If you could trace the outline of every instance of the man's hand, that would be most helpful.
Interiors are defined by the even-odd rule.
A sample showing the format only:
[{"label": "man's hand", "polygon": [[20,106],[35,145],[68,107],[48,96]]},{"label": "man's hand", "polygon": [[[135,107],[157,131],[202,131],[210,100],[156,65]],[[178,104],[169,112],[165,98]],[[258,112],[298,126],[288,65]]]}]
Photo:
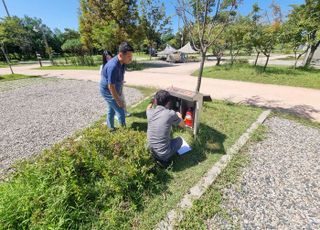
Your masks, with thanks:
[{"label": "man's hand", "polygon": [[177,116],[181,119],[182,119],[182,114],[180,112],[176,112]]},{"label": "man's hand", "polygon": [[109,90],[112,95],[113,99],[115,100],[117,104],[120,108],[124,108],[124,104],[120,98],[120,97],[117,92],[114,84],[109,84],[108,86]]},{"label": "man's hand", "polygon": [[116,101],[117,105],[121,108],[124,108],[124,104],[121,100],[117,100],[119,101]]},{"label": "man's hand", "polygon": [[185,123],[182,117],[182,114],[180,112],[176,112],[177,116],[181,119],[181,121],[178,125],[179,127],[184,128],[185,127]]},{"label": "man's hand", "polygon": [[154,103],[154,99],[153,97],[150,101],[149,105],[147,106],[147,110],[153,108]]}]

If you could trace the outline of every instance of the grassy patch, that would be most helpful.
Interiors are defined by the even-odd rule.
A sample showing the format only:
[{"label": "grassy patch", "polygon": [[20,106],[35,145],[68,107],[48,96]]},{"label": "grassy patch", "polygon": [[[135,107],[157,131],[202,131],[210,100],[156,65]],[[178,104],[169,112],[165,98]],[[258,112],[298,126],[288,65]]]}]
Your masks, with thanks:
[{"label": "grassy patch", "polygon": [[[9,65],[5,62],[0,62],[0,68],[9,68]],[[12,61],[11,59],[11,66],[16,66],[21,65],[17,62],[19,61]]]},{"label": "grassy patch", "polygon": [[140,91],[144,96],[145,97],[151,96],[151,95],[155,93],[157,89],[156,88],[148,87],[139,86],[131,85],[125,85],[125,87],[135,88],[136,89]]},{"label": "grassy patch", "polygon": [[104,118],[85,130],[80,131],[72,137],[46,151],[32,162],[27,162],[17,165],[17,171],[7,181],[0,184],[0,225],[6,228],[50,228],[57,229],[62,228],[101,229],[150,229],[165,216],[166,212],[173,208],[187,190],[191,186],[206,172],[250,125],[259,116],[261,109],[217,101],[205,104],[201,120],[201,126],[198,140],[193,142],[189,131],[174,129],[174,136],[182,135],[193,145],[193,151],[185,156],[177,157],[169,170],[160,170],[155,164],[145,147],[147,123],[145,112],[149,99],[134,108],[128,110],[132,115],[127,121],[128,129],[121,129],[115,133],[110,133],[102,124]]},{"label": "grassy patch", "polygon": [[[270,84],[283,85],[301,87],[320,89],[320,70],[314,69],[304,69],[302,68],[294,69],[286,67],[276,66],[271,66],[267,67],[266,72],[263,71],[263,67],[259,66],[255,67],[251,65],[245,64],[237,64],[233,66],[227,65],[207,67],[204,70],[203,75],[204,77],[231,80],[245,81],[252,82]],[[197,70],[194,74],[196,76],[198,72]]]},{"label": "grassy patch", "polygon": [[[265,139],[266,130],[267,130],[266,126],[260,125],[256,131],[254,132],[249,141],[241,150],[239,153],[235,154],[227,166],[223,171],[218,177],[214,183],[204,194],[200,199],[195,201],[191,209],[187,210],[182,221],[181,221],[177,227],[177,229],[208,229],[207,220],[212,218],[214,215],[218,215],[225,220],[229,222],[231,219],[229,216],[228,211],[222,205],[224,199],[223,190],[228,188],[233,185],[237,184],[240,181],[243,168],[249,164],[250,160],[248,153],[248,147],[254,143]],[[236,223],[232,223],[236,229]]]},{"label": "grassy patch", "polygon": [[38,68],[35,69],[46,70],[99,70],[100,66],[84,66],[68,65],[56,65],[52,66],[45,66]]},{"label": "grassy patch", "polygon": [[17,80],[21,79],[32,78],[36,78],[39,76],[32,76],[20,74],[10,74],[6,75],[1,75],[0,78],[0,82],[7,81]]}]

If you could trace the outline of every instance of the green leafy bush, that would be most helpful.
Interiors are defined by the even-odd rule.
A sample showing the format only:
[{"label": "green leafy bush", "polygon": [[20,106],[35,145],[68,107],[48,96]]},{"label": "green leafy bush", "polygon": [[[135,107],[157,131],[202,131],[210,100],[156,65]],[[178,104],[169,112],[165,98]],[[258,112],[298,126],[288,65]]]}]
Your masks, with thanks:
[{"label": "green leafy bush", "polygon": [[85,55],[81,56],[82,55],[78,56],[72,57],[70,59],[71,64],[77,66],[92,66],[96,65],[96,64],[93,57],[91,56]]},{"label": "green leafy bush", "polygon": [[144,132],[124,129],[111,134],[105,127],[89,128],[81,133],[83,137],[79,140],[71,138],[45,151],[33,162],[25,162],[18,165],[16,171],[7,181],[0,184],[0,229],[115,229],[123,229],[130,228],[130,220],[134,215],[136,211],[143,208],[144,197],[155,194],[162,189],[164,185],[165,171],[158,169],[145,147],[146,136]]},{"label": "green leafy bush", "polygon": [[248,64],[249,63],[248,59],[242,59],[244,58],[240,59],[235,59],[234,62],[236,64]]},{"label": "green leafy bush", "polygon": [[143,70],[144,68],[144,64],[142,63],[140,63],[135,60],[134,60],[129,64],[127,66],[128,71],[132,71]]}]

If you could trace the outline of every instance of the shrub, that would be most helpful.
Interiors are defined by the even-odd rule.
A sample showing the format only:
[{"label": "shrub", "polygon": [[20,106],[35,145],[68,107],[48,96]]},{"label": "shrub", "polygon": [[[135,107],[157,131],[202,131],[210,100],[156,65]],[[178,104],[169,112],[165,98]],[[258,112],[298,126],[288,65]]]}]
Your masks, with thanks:
[{"label": "shrub", "polygon": [[70,60],[69,58],[71,64],[77,66],[92,66],[96,65],[93,57],[92,56],[84,55],[82,56],[71,57]]},{"label": "shrub", "polygon": [[69,139],[63,143],[57,144],[39,156],[33,163],[27,162],[17,165],[16,171],[7,181],[0,184],[0,225],[4,229],[90,229],[119,229],[130,228],[129,221],[137,210],[143,207],[143,198],[149,194],[154,194],[164,186],[163,180],[165,172],[157,168],[145,147],[145,133],[126,129],[111,133],[104,127],[87,129],[83,132],[81,140]]},{"label": "shrub", "polygon": [[139,63],[135,60],[134,60],[129,64],[127,66],[128,71],[133,71],[142,70],[144,69],[144,65],[143,63]]},{"label": "shrub", "polygon": [[248,59],[235,59],[234,62],[234,64],[249,64],[249,63]]}]

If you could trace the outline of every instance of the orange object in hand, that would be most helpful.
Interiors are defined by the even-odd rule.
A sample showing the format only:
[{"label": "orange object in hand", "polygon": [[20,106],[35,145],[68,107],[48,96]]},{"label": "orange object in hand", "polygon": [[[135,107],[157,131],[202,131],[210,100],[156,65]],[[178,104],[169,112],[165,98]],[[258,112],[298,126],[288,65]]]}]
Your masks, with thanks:
[{"label": "orange object in hand", "polygon": [[191,128],[193,127],[193,115],[191,109],[190,107],[186,114],[184,121],[185,121],[185,125]]}]

